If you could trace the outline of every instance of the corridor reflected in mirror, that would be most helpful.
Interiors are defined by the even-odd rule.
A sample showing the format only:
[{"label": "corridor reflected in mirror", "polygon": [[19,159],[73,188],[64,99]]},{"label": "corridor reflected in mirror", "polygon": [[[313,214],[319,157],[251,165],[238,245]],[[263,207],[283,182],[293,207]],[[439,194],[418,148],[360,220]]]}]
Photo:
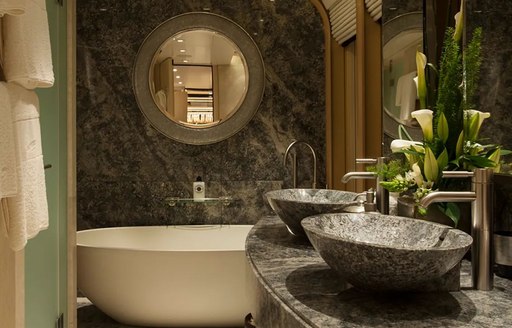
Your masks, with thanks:
[{"label": "corridor reflected in mirror", "polygon": [[180,124],[195,128],[208,127],[216,124],[230,117],[239,107],[247,91],[248,83],[246,60],[236,45],[223,34],[215,31],[204,29],[192,29],[187,31],[180,32],[172,36],[163,43],[154,56],[150,71],[150,87],[153,98],[158,107],[167,117]]}]

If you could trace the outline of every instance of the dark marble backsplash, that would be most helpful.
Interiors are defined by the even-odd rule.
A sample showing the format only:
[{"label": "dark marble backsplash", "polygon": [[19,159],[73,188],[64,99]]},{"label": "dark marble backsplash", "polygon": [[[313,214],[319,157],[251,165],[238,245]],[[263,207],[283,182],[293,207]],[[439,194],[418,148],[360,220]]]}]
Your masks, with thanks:
[{"label": "dark marble backsplash", "polygon": [[[509,21],[512,14],[512,1],[470,0],[468,5],[468,13],[467,18],[470,33],[476,27],[482,27],[482,66],[481,66],[478,110],[491,113],[491,117],[485,120],[482,126],[481,134],[487,143],[493,143],[500,144],[506,149],[512,150],[512,116],[509,111],[512,103],[512,26]],[[505,206],[512,198],[512,190],[509,186],[510,176],[496,175],[495,180],[495,230],[512,231],[512,214],[509,206]],[[512,163],[512,155],[508,155],[502,159],[507,163]]]},{"label": "dark marble backsplash", "polygon": [[[263,215],[272,213],[263,195],[266,191],[291,186],[291,169],[284,170],[282,163],[284,151],[293,138],[311,143],[318,155],[319,185],[325,185],[325,70],[322,20],[309,0],[268,1],[264,0],[231,1],[165,0],[77,0],[77,161],[78,229],[113,226],[138,225],[224,223],[253,224]],[[215,144],[201,146],[185,145],[169,139],[158,132],[147,122],[138,108],[132,89],[131,77],[136,54],[144,38],[164,20],[185,12],[203,11],[207,8],[238,23],[253,37],[261,52],[265,64],[266,78],[265,94],[257,114],[247,126],[234,136]],[[206,197],[231,196],[237,199],[228,206],[198,204],[170,207],[166,205],[165,198],[171,196],[192,197],[192,182],[200,175],[206,183]],[[299,155],[299,186],[311,186],[312,172],[311,155],[300,148]]]},{"label": "dark marble backsplash", "polygon": [[[512,116],[509,111],[512,103],[512,26],[508,20],[512,14],[512,2],[508,1],[478,0],[470,0],[468,4],[468,20],[470,29],[481,26],[483,31],[482,50],[482,61],[479,97],[479,110],[491,113],[491,117],[485,121],[482,127],[482,133],[490,142],[501,144],[508,149],[512,149],[512,135],[510,131],[512,127]],[[506,162],[512,162],[510,155]]]}]

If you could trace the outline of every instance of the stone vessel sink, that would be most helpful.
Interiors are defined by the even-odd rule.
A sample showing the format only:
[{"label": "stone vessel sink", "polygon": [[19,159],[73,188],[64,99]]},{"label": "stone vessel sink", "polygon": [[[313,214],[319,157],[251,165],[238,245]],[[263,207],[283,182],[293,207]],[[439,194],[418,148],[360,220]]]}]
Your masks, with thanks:
[{"label": "stone vessel sink", "polygon": [[297,188],[293,189],[285,189],[270,191],[265,194],[268,201],[273,210],[286,225],[288,229],[293,235],[300,236],[306,236],[305,232],[300,223],[303,218],[314,215],[325,213],[348,212],[346,211],[355,212],[363,210],[362,206],[355,199],[358,194],[353,192],[325,189],[302,189]]},{"label": "stone vessel sink", "polygon": [[472,237],[464,232],[447,226],[422,220],[387,215],[364,213],[337,213],[313,216],[302,220],[302,224],[313,246],[328,265],[353,286],[364,290],[385,291],[421,290],[421,287],[439,278],[458,265],[464,255],[472,243]]}]

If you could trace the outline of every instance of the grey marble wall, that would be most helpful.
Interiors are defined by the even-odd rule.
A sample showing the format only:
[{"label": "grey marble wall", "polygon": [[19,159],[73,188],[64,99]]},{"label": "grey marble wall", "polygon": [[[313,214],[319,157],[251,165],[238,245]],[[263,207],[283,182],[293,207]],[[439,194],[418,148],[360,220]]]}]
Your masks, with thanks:
[{"label": "grey marble wall", "polygon": [[[512,150],[512,117],[510,108],[512,104],[512,26],[509,21],[512,16],[512,1],[470,0],[468,4],[468,20],[470,29],[481,26],[483,31],[482,50],[482,61],[479,97],[479,110],[491,113],[491,117],[484,122],[482,128],[482,134],[491,143],[501,144],[506,149]],[[510,186],[510,177],[504,176],[496,176],[495,189],[496,193],[495,218],[495,230],[512,232],[512,214],[510,206],[505,206],[512,201],[512,190]],[[512,163],[512,154],[504,158],[506,163]]]},{"label": "grey marble wall", "polygon": [[482,128],[483,135],[489,138],[492,142],[501,144],[508,149],[512,149],[512,116],[509,111],[512,103],[512,26],[509,21],[512,14],[512,1],[476,0],[469,0],[468,5],[468,20],[470,30],[480,25],[483,30],[481,75],[479,95],[480,97],[479,110],[491,113],[491,118],[486,120]]},{"label": "grey marble wall", "polygon": [[[321,18],[312,4],[307,0],[270,1],[266,0],[172,0],[77,0],[77,165],[78,229],[110,226],[220,223],[253,224],[262,216],[271,212],[263,197],[264,191],[291,186],[291,174],[282,168],[282,160],[285,149],[292,139],[304,140],[312,144],[319,157],[319,185],[325,185],[325,106],[323,33]],[[212,145],[194,146],[177,143],[160,134],[146,121],[137,106],[131,84],[132,67],[138,49],[147,34],[161,22],[175,15],[192,11],[207,10],[230,18],[250,33],[261,51],[266,71],[265,94],[257,114],[247,127],[231,138]],[[195,204],[191,206],[168,207],[163,200],[169,196],[190,197],[195,176],[201,176],[206,183],[207,197],[232,196],[238,199],[229,206]],[[310,154],[299,150],[299,182],[301,186],[310,186],[312,180]]]}]

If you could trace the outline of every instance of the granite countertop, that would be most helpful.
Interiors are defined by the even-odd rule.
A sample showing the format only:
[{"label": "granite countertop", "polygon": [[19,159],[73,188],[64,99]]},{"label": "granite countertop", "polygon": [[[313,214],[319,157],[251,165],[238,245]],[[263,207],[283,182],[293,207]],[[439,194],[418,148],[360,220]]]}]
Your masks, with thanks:
[{"label": "granite countertop", "polygon": [[292,236],[278,217],[265,217],[258,222],[248,235],[246,243],[247,255],[258,279],[275,294],[282,307],[287,308],[311,327],[418,327],[512,327],[512,281],[495,276],[493,291],[471,290],[470,263],[463,260],[461,272],[461,292],[409,293],[372,293],[360,291],[346,284],[335,273],[319,256],[307,240]]}]

